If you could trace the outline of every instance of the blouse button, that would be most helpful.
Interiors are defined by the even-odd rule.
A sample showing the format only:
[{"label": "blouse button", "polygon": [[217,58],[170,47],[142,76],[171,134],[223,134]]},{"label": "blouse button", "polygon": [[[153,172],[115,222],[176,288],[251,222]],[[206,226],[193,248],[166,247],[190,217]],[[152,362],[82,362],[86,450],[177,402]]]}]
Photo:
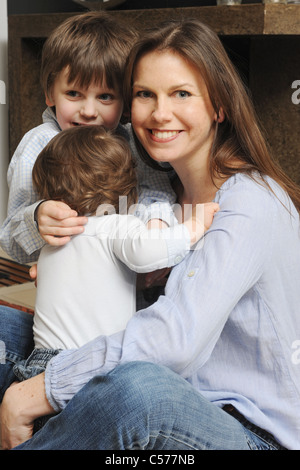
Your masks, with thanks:
[{"label": "blouse button", "polygon": [[186,275],[190,278],[194,276],[195,272],[193,269],[192,271],[191,271]]}]

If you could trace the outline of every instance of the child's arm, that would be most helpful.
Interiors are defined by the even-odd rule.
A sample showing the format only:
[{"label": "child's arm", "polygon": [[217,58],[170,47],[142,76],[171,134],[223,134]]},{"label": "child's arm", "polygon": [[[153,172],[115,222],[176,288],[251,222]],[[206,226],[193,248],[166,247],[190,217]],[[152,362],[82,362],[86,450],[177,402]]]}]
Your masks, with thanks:
[{"label": "child's arm", "polygon": [[34,219],[34,212],[38,203],[37,196],[33,189],[32,180],[32,169],[35,161],[39,153],[49,141],[58,132],[55,128],[44,125],[42,132],[40,126],[30,131],[23,137],[11,160],[9,167],[7,176],[9,189],[9,196],[7,217],[2,226],[0,232],[0,244],[3,250],[13,258],[21,262],[30,262],[35,261],[38,257],[39,251],[44,244],[44,242],[37,229]]},{"label": "child's arm", "polygon": [[178,224],[165,229],[158,229],[148,230],[145,225],[136,218],[125,217],[116,219],[116,225],[114,233],[112,233],[113,243],[113,250],[116,256],[131,269],[139,273],[148,272],[178,264],[186,255],[194,244],[201,238],[211,225],[214,215],[219,209],[218,204],[212,203],[199,205],[192,211],[192,215],[182,224]]}]

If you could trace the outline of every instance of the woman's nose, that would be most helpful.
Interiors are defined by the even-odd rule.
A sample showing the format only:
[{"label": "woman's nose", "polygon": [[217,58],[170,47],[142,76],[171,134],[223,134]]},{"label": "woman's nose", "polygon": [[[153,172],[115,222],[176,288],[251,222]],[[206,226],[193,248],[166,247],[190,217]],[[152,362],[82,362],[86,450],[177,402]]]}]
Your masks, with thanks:
[{"label": "woman's nose", "polygon": [[168,99],[157,99],[154,105],[154,107],[152,112],[152,116],[157,122],[161,122],[170,121],[172,118],[172,111],[171,104]]}]

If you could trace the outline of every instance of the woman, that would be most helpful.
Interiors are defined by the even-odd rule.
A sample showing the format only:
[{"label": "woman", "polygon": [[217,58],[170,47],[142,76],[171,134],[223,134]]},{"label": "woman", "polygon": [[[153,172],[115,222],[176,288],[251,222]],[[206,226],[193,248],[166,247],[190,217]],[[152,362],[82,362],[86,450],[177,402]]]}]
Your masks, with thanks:
[{"label": "woman", "polygon": [[250,101],[217,36],[198,21],[188,21],[170,22],[144,34],[130,55],[125,88],[135,134],[145,151],[158,166],[167,160],[178,174],[177,191],[179,205],[217,201],[221,206],[201,246],[197,246],[183,262],[172,270],[163,296],[153,305],[135,315],[124,331],[109,337],[100,337],[78,350],[62,352],[51,361],[44,374],[10,388],[3,400],[4,440],[7,448],[30,438],[33,419],[41,415],[58,412],[32,439],[18,448],[27,449],[300,449],[299,427],[300,368],[293,356],[295,343],[300,337],[300,327],[298,318],[300,270],[299,214],[300,202],[299,188],[288,179],[272,160],[258,127]]}]

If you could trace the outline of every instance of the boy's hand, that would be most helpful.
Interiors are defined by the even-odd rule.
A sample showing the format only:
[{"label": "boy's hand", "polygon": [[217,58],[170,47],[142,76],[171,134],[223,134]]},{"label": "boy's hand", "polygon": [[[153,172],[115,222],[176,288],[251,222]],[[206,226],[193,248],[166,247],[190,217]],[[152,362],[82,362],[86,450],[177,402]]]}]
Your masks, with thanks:
[{"label": "boy's hand", "polygon": [[47,243],[53,246],[60,246],[64,245],[69,241],[71,236],[79,234],[84,231],[84,226],[87,222],[87,217],[78,217],[77,212],[73,210],[66,204],[62,202],[49,200],[41,203],[38,207],[36,217],[38,224],[40,234]]},{"label": "boy's hand", "polygon": [[29,270],[29,274],[31,278],[31,280],[35,282],[35,286],[37,287],[37,264],[33,264]]}]

